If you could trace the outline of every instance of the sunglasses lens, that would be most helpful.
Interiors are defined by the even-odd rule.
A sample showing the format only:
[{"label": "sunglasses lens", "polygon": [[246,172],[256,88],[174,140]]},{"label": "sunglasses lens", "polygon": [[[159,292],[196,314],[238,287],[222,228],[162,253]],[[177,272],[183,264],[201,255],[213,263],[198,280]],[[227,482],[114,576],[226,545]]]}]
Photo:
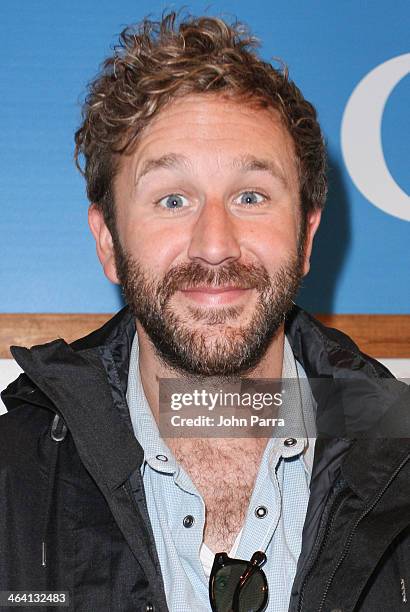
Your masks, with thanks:
[{"label": "sunglasses lens", "polygon": [[261,612],[265,608],[261,608],[265,598],[265,585],[263,577],[260,571],[256,571],[249,579],[240,591],[239,600],[239,612]]},{"label": "sunglasses lens", "polygon": [[[217,608],[218,612],[232,612],[233,597],[241,576],[247,568],[247,563],[227,565],[219,569],[216,574],[213,587],[213,598]],[[241,590],[239,598],[239,608],[236,612],[262,612],[262,606],[265,596],[265,589],[264,580],[261,572],[255,571],[249,578]]]}]

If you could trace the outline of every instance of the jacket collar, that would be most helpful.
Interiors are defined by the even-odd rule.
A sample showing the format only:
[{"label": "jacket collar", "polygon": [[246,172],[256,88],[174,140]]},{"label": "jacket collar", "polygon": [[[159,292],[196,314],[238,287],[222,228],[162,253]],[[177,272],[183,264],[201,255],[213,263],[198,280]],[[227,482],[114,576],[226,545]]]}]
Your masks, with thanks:
[{"label": "jacket collar", "polygon": [[[113,407],[110,388],[102,370],[84,355],[74,351],[62,341],[57,341],[35,352],[20,348],[13,353],[16,359],[38,386],[40,390],[57,409],[58,413],[62,416],[75,442],[78,451],[84,462],[92,473],[97,473],[111,490],[120,486],[133,471],[141,464],[142,456],[141,448],[119,413]],[[45,361],[48,361],[45,376],[43,372]],[[64,362],[64,373],[60,372]]]}]

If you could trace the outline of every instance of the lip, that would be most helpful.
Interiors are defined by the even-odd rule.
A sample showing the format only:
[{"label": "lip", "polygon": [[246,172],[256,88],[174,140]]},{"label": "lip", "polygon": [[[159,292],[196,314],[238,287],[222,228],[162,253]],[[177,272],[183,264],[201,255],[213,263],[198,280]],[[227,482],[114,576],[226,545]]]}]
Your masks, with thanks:
[{"label": "lip", "polygon": [[182,291],[194,292],[213,293],[219,293],[227,291],[232,291],[245,290],[249,288],[245,288],[237,287],[232,285],[230,286],[211,287],[209,286],[199,286],[191,288],[188,288]]},{"label": "lip", "polygon": [[198,286],[200,287],[188,288],[180,291],[185,297],[198,303],[212,306],[220,304],[227,304],[236,301],[251,291],[251,288],[239,288],[234,286],[216,287],[212,287]]}]

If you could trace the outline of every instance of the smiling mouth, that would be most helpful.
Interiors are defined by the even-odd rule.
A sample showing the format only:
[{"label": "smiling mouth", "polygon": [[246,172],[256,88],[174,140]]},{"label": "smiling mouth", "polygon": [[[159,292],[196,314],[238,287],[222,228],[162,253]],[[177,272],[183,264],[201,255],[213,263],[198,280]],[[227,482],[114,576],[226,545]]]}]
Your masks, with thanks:
[{"label": "smiling mouth", "polygon": [[213,306],[221,304],[228,304],[238,300],[248,294],[253,288],[245,288],[234,286],[223,286],[217,287],[203,286],[199,286],[181,290],[182,295],[188,299],[200,304]]}]

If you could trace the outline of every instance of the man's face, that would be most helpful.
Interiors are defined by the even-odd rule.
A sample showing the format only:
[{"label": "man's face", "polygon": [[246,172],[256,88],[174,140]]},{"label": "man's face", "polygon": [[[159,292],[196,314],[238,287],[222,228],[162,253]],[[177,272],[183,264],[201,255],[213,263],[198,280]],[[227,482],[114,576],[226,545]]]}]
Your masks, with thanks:
[{"label": "man's face", "polygon": [[139,323],[153,344],[160,360],[180,373],[201,376],[233,377],[248,374],[257,366],[281,325],[302,278],[307,271],[312,239],[320,218],[320,213],[311,214],[307,219],[304,249],[301,243],[302,226],[298,175],[292,140],[273,110],[258,109],[214,95],[192,95],[173,102],[161,112],[142,133],[135,153],[123,157],[114,185],[117,236],[113,242],[98,210],[91,207],[90,220],[106,275],[123,286],[124,294]]}]

